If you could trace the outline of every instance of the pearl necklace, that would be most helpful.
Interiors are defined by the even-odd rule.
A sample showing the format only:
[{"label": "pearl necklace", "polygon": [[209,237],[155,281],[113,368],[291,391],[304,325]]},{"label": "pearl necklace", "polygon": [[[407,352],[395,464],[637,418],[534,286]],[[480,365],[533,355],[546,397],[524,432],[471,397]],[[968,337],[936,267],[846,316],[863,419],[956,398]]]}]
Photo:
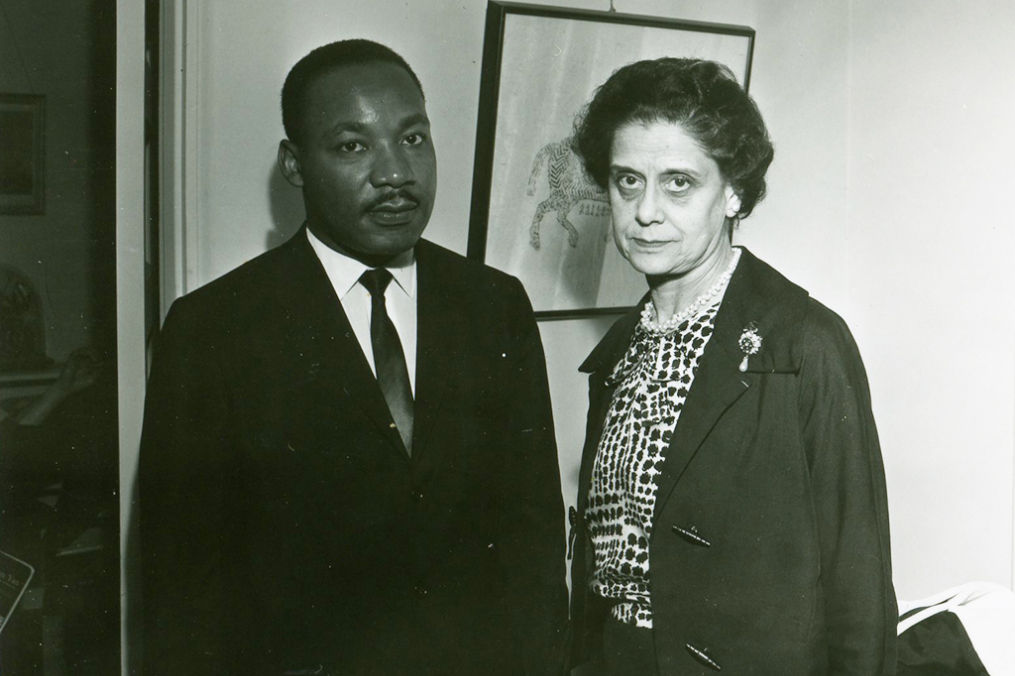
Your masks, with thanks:
[{"label": "pearl necklace", "polygon": [[727,268],[714,285],[682,311],[671,316],[666,322],[661,324],[654,319],[656,312],[653,301],[649,300],[641,312],[641,326],[649,332],[656,335],[664,335],[672,332],[689,319],[696,316],[709,300],[716,296],[728,282],[732,275],[740,258],[741,248],[734,248],[732,260]]}]

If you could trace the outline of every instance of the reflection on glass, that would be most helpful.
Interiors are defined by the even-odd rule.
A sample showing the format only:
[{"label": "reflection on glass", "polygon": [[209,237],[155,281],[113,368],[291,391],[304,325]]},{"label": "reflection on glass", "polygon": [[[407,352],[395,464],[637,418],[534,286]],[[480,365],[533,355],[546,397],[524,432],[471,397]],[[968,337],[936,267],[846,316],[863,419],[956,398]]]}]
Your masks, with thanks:
[{"label": "reflection on glass", "polygon": [[[119,670],[119,510],[115,352],[115,1],[4,0],[0,6],[0,94],[22,96],[24,101],[43,101],[44,114],[31,139],[21,127],[0,128],[0,135],[24,148],[30,171],[5,164],[0,172],[30,176],[32,185],[43,185],[43,196],[33,211],[13,208],[15,196],[0,197],[0,550],[34,568],[34,574],[14,608],[0,608],[7,620],[0,632],[0,672],[5,676],[116,674]],[[6,578],[7,559],[0,557],[0,598]]]}]

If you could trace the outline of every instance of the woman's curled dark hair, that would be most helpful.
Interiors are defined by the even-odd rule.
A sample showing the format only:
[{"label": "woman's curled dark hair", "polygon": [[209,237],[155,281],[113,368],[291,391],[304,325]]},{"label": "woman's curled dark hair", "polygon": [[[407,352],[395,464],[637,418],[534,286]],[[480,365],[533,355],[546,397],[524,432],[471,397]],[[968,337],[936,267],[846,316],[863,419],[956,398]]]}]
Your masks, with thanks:
[{"label": "woman's curled dark hair", "polygon": [[608,188],[611,149],[616,130],[627,123],[664,121],[678,124],[699,143],[717,164],[724,177],[739,195],[741,203],[736,219],[746,218],[766,193],[765,174],[775,153],[761,114],[754,102],[738,83],[728,67],[712,61],[669,57],[632,63],[619,69],[599,88],[576,121],[573,142],[589,176],[602,188]]}]

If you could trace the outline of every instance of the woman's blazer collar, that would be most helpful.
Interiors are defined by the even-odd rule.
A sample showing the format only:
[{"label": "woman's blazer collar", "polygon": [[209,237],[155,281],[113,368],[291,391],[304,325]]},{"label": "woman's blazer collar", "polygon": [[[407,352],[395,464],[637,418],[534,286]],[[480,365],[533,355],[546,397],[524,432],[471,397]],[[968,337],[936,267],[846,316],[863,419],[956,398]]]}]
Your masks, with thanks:
[{"label": "woman's blazer collar", "polygon": [[[719,351],[730,357],[736,357],[736,367],[742,361],[744,354],[739,345],[740,337],[751,327],[762,340],[758,353],[749,357],[747,373],[778,372],[797,372],[800,363],[799,330],[809,296],[806,291],[788,280],[773,268],[753,255],[746,247],[741,247],[742,255],[725,295],[706,354]],[[624,354],[640,319],[640,311],[648,296],[641,299],[636,307],[616,322],[579,368],[580,372],[608,374]]]}]

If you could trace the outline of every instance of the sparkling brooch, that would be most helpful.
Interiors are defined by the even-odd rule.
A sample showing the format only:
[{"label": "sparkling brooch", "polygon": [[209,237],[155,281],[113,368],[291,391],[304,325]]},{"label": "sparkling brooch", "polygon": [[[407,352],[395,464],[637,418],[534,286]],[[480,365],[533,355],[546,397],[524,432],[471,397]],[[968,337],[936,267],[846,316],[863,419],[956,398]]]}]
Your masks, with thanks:
[{"label": "sparkling brooch", "polygon": [[762,338],[758,333],[758,329],[755,323],[751,322],[744,330],[740,337],[738,342],[740,349],[744,352],[745,356],[739,366],[740,372],[745,372],[748,367],[748,360],[750,356],[758,353],[762,344]]}]

